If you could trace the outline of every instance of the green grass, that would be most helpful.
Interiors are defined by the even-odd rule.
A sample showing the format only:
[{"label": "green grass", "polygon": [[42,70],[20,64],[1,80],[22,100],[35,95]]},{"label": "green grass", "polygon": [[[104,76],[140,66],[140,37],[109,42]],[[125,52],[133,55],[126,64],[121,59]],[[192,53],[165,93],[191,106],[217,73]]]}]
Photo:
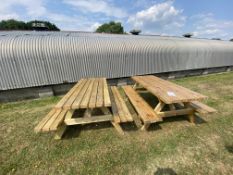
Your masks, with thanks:
[{"label": "green grass", "polygon": [[59,101],[60,97],[55,97],[0,104],[0,174],[87,174],[157,174],[173,172],[180,174],[233,174],[233,73],[227,73],[185,78],[172,81],[188,88],[192,89],[210,97],[204,102],[220,111],[215,114],[205,116],[198,119],[198,124],[193,125],[188,122],[185,117],[170,118],[161,123],[152,125],[150,131],[144,132],[137,130],[134,125],[124,125],[124,129],[127,130],[125,136],[119,136],[112,126],[108,123],[72,127],[68,129],[63,140],[59,141],[53,140],[53,134],[36,134],[33,130],[37,123],[47,114],[54,104]]}]

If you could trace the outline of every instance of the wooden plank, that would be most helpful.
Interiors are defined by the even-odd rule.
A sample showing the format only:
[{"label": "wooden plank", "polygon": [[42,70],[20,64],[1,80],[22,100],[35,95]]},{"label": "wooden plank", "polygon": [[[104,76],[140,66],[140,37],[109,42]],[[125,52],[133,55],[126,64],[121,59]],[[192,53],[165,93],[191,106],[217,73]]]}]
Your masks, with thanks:
[{"label": "wooden plank", "polygon": [[181,109],[169,111],[160,112],[156,113],[161,117],[163,118],[165,117],[169,117],[183,115],[188,115],[194,112],[195,111],[191,108],[187,108],[185,109]]},{"label": "wooden plank", "polygon": [[55,120],[51,125],[49,129],[50,131],[54,131],[57,130],[58,126],[64,121],[65,116],[67,112],[67,110],[63,109],[56,119]]},{"label": "wooden plank", "polygon": [[144,101],[142,97],[139,96],[131,86],[123,86],[123,88],[126,94],[133,105],[143,121],[144,121],[144,123],[148,121],[153,122],[161,121],[162,120],[148,104]]},{"label": "wooden plank", "polygon": [[98,108],[99,107],[103,107],[104,106],[103,93],[103,78],[100,78],[99,80],[99,84],[97,93],[96,102],[96,107]]},{"label": "wooden plank", "polygon": [[34,129],[35,132],[40,132],[41,131],[43,127],[51,117],[55,114],[56,110],[54,109],[52,109],[39,123]]},{"label": "wooden plank", "polygon": [[87,90],[80,104],[80,108],[88,108],[88,103],[89,103],[92,91],[94,82],[96,80],[93,79],[89,80],[91,81]]},{"label": "wooden plank", "polygon": [[117,88],[114,86],[112,86],[111,89],[113,94],[114,100],[116,104],[117,110],[119,115],[118,115],[120,118],[121,122],[127,122],[127,117],[126,119],[125,114],[121,106],[121,104],[118,98],[117,93]]},{"label": "wooden plank", "polygon": [[74,102],[73,103],[71,108],[74,109],[79,109],[80,108],[80,104],[82,100],[83,99],[85,94],[87,90],[90,85],[91,81],[89,78],[88,80],[82,88],[76,98]]},{"label": "wooden plank", "polygon": [[42,129],[42,131],[50,131],[50,127],[52,124],[56,119],[60,113],[61,113],[62,109],[57,109],[56,111],[52,116],[47,122]]},{"label": "wooden plank", "polygon": [[96,77],[93,85],[93,87],[92,92],[90,98],[89,105],[88,103],[89,108],[95,108],[96,106],[96,98],[98,90],[99,79],[97,78]]},{"label": "wooden plank", "polygon": [[119,92],[117,88],[118,87],[112,87],[112,89],[114,96],[117,100],[118,102],[119,100],[119,106],[116,107],[121,111],[123,111],[123,116],[120,115],[120,119],[121,118],[123,117],[123,121],[125,118],[127,122],[133,121],[133,119],[131,113],[130,113],[126,104]]},{"label": "wooden plank", "polygon": [[124,135],[124,132],[119,124],[120,123],[111,122],[114,127],[120,135]]},{"label": "wooden plank", "polygon": [[80,91],[88,80],[87,79],[83,79],[80,83],[78,87],[76,88],[74,92],[69,98],[63,106],[63,109],[67,109],[68,110],[72,108],[72,105],[75,100],[80,92]]},{"label": "wooden plank", "polygon": [[83,80],[81,78],[80,82],[79,80],[77,84],[76,82],[76,85],[72,88],[71,89],[59,102],[55,105],[55,108],[58,109],[62,108],[63,106],[70,97],[74,92],[78,86],[82,83]]},{"label": "wooden plank", "polygon": [[189,103],[191,107],[192,107],[194,108],[196,112],[203,114],[212,113],[216,112],[218,111],[213,108],[202,103],[198,101],[193,101]]},{"label": "wooden plank", "polygon": [[108,88],[106,78],[104,78],[103,90],[104,92],[103,91],[104,97],[104,106],[106,107],[110,107],[111,105],[111,104]]},{"label": "wooden plank", "polygon": [[120,123],[120,119],[116,104],[112,91],[111,89],[109,92],[111,103],[111,107],[114,119],[115,124],[116,123]]},{"label": "wooden plank", "polygon": [[175,84],[171,82],[164,80],[154,76],[136,76],[131,78],[136,82],[140,84],[153,94],[159,98],[161,100],[167,104],[177,103],[182,102],[186,102],[194,100],[206,98],[206,96],[183,87]]},{"label": "wooden plank", "polygon": [[111,115],[102,115],[100,116],[93,116],[89,118],[79,118],[65,119],[64,121],[66,125],[73,125],[82,124],[95,123],[108,121],[112,121],[113,120],[113,116]]},{"label": "wooden plank", "polygon": [[165,102],[164,104],[163,102],[159,100],[159,102],[156,106],[154,110],[156,112],[160,112],[163,108],[165,106]]}]

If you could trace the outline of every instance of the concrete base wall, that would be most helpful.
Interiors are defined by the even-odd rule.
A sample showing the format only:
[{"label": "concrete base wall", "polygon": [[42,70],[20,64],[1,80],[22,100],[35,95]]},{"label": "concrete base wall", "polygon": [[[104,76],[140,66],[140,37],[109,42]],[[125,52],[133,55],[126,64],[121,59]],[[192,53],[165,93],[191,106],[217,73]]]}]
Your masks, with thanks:
[{"label": "concrete base wall", "polygon": [[[36,87],[26,88],[10,90],[2,91],[0,91],[0,102],[9,102],[23,100],[28,99],[32,99],[57,95],[62,95],[68,92],[70,89],[76,83],[68,83],[70,84],[49,85],[50,86]],[[212,68],[202,69],[190,70],[171,72],[159,73],[153,74],[155,75],[162,78],[167,79],[172,79],[185,77],[190,76],[194,76],[210,74],[216,73],[233,71],[233,66],[229,66],[227,67],[222,67]],[[130,84],[133,84],[133,81],[129,78],[131,77],[127,77],[125,78],[109,79],[108,82],[109,85],[114,85],[118,86]]]}]

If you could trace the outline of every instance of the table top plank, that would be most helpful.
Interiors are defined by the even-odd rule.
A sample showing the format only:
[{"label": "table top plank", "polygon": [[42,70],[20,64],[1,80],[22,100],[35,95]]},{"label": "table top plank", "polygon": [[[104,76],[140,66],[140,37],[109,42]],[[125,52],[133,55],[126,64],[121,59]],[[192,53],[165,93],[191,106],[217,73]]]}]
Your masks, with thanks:
[{"label": "table top plank", "polygon": [[94,79],[89,80],[91,81],[89,86],[80,104],[80,108],[87,108],[88,106],[89,101],[91,96],[92,88],[93,90]]},{"label": "table top plank", "polygon": [[72,105],[75,100],[80,92],[80,91],[85,84],[87,83],[87,79],[82,79],[80,83],[79,84],[79,85],[75,90],[74,92],[66,102],[63,106],[63,109],[71,109],[72,107]]},{"label": "table top plank", "polygon": [[159,78],[155,76],[150,75],[148,76],[135,76],[131,78],[136,82],[140,84],[150,92],[156,96],[165,103],[168,104],[184,102],[187,102],[195,100],[200,100],[206,98],[206,96],[183,87],[173,83]]},{"label": "table top plank", "polygon": [[103,91],[103,87],[104,81],[103,83],[103,78],[101,78],[99,79],[99,83],[96,99],[96,107],[98,108],[99,107],[103,107],[104,106]]},{"label": "table top plank", "polygon": [[91,81],[89,78],[88,80],[85,84],[80,91],[80,92],[76,98],[72,105],[72,109],[78,109],[80,106],[80,104],[82,100],[83,99],[86,92],[91,82]]},{"label": "table top plank", "polygon": [[104,83],[103,87],[104,85],[103,89],[104,93],[103,91],[104,97],[104,106],[106,107],[110,107],[111,105],[110,97],[108,88],[106,78],[104,78]]},{"label": "table top plank", "polygon": [[93,85],[93,87],[92,92],[90,98],[90,100],[88,106],[90,108],[95,108],[96,106],[96,98],[98,90],[99,83],[99,79],[97,78],[96,77]]},{"label": "table top plank", "polygon": [[81,80],[77,82],[74,86],[75,87],[72,87],[70,91],[56,104],[54,108],[59,109],[63,107],[63,106],[71,96],[79,85],[82,83],[82,78]]}]

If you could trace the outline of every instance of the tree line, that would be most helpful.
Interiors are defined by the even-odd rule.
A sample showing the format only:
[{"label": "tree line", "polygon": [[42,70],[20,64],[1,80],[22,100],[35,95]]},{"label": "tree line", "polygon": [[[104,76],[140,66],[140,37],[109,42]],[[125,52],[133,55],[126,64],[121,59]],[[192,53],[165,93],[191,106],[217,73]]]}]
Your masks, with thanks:
[{"label": "tree line", "polygon": [[[47,21],[35,20],[27,22],[15,20],[13,19],[9,19],[11,20],[4,20],[0,21],[0,30],[35,30],[37,28],[44,28],[44,30],[53,31],[60,31],[60,30],[56,25],[51,23]],[[39,25],[37,27],[37,24],[41,24]],[[42,24],[44,25],[41,25]]]}]

